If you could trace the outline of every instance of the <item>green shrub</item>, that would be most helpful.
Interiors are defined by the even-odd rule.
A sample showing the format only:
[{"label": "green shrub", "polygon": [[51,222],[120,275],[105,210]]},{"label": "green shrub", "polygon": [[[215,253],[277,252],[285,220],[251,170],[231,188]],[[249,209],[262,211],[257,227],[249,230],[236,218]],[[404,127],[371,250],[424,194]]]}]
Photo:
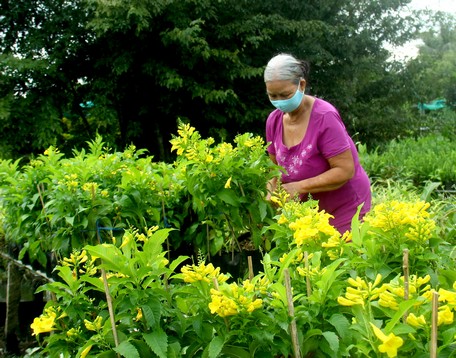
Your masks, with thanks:
[{"label": "green shrub", "polygon": [[429,181],[440,182],[443,189],[448,189],[455,186],[456,180],[456,172],[454,169],[454,163],[456,163],[456,142],[446,137],[438,135],[428,135],[417,139],[411,138],[391,141],[381,154],[378,150],[368,153],[364,150],[361,150],[361,160],[363,166],[373,181],[383,180],[408,181],[418,187],[424,187]]}]

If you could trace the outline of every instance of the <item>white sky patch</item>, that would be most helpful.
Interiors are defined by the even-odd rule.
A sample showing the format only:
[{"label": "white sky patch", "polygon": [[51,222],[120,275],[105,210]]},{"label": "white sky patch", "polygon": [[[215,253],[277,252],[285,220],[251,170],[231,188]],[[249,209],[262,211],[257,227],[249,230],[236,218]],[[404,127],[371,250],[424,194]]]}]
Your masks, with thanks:
[{"label": "white sky patch", "polygon": [[456,15],[456,0],[413,0],[409,5],[410,8],[418,10],[422,10],[443,11],[448,12]]},{"label": "white sky patch", "polygon": [[[456,0],[412,0],[410,4],[406,7],[411,10],[428,10],[437,12],[438,11],[447,12],[455,16],[456,16]],[[409,42],[402,46],[396,47],[386,44],[385,47],[387,49],[392,53],[391,60],[394,60],[406,62],[411,59],[415,58],[418,54],[419,50],[419,46],[423,44],[422,40],[418,39]],[[408,10],[405,8],[405,12]]]}]

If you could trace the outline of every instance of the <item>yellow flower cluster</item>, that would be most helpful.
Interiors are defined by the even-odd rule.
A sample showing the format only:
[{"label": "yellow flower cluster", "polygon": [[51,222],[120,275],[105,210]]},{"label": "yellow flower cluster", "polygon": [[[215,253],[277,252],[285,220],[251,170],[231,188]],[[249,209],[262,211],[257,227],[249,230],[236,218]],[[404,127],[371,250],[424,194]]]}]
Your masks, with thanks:
[{"label": "yellow flower cluster", "polygon": [[216,314],[221,317],[225,317],[235,315],[244,312],[250,313],[257,309],[261,308],[263,301],[256,296],[256,289],[255,284],[246,279],[240,287],[237,283],[226,284],[219,289],[221,290],[211,289],[211,301],[208,306],[212,314]]},{"label": "yellow flower cluster", "polygon": [[82,189],[87,192],[92,193],[94,193],[97,189],[98,188],[98,184],[94,182],[88,182],[84,184],[83,183]]},{"label": "yellow flower cluster", "polygon": [[74,173],[70,174],[68,174],[64,176],[64,180],[59,181],[58,184],[60,185],[64,185],[71,190],[73,190],[77,188],[79,184],[78,180],[78,175]]},{"label": "yellow flower cluster", "polygon": [[410,240],[422,242],[428,240],[436,226],[434,221],[427,210],[430,204],[423,201],[407,202],[393,200],[377,204],[365,218],[365,221],[369,223],[372,227],[378,228],[386,232],[394,230],[396,231],[401,228],[406,230],[405,236]]},{"label": "yellow flower cluster", "polygon": [[327,241],[321,244],[322,247],[328,249],[326,252],[328,256],[331,260],[335,260],[343,256],[344,252],[345,244],[352,241],[352,235],[350,231],[346,231],[342,236],[338,235],[334,235],[330,237]]},{"label": "yellow flower cluster", "polygon": [[220,158],[231,155],[234,149],[231,143],[222,142],[215,148],[215,152],[217,153]]},{"label": "yellow flower cluster", "polygon": [[207,266],[204,262],[197,265],[187,265],[182,267],[181,271],[183,274],[183,278],[184,282],[191,283],[202,281],[209,283],[213,283],[213,280],[216,279],[218,283],[222,283],[228,281],[228,276],[220,272],[220,267],[215,268],[211,262]]},{"label": "yellow flower cluster", "polygon": [[[380,306],[388,307],[396,311],[399,307],[399,303],[403,300],[405,296],[404,281],[404,277],[399,277],[398,279],[394,279],[389,283],[383,285],[382,288],[384,289],[379,298],[378,302]],[[408,288],[409,298],[415,298],[422,294],[425,298],[427,293],[430,289],[430,285],[426,285],[430,280],[429,274],[424,277],[417,277],[416,275],[410,275],[409,280]]]},{"label": "yellow flower cluster", "polygon": [[95,275],[97,271],[96,267],[94,265],[93,260],[88,257],[86,250],[77,251],[79,250],[75,250],[71,253],[69,258],[63,258],[61,265],[71,267],[73,272],[73,277],[76,279],[78,276],[78,274],[82,274]]},{"label": "yellow flower cluster", "polygon": [[86,319],[84,319],[84,324],[87,329],[91,331],[99,331],[102,327],[102,318],[101,316],[97,316],[93,322],[90,321]]},{"label": "yellow flower cluster", "polygon": [[[138,229],[133,229],[127,230],[124,234],[122,238],[122,242],[120,246],[120,248],[126,247],[129,243],[134,242],[142,242],[146,243],[153,234],[153,233],[159,229],[159,226],[156,225],[149,228],[145,227],[144,230],[147,233],[140,233]],[[114,236],[113,239],[113,244],[116,244],[116,240]]]},{"label": "yellow flower cluster", "polygon": [[178,135],[180,136],[172,138],[170,142],[172,145],[171,151],[177,150],[177,155],[180,155],[179,156],[183,154],[190,140],[195,132],[195,128],[190,126],[189,124],[185,124],[181,123],[178,127]]},{"label": "yellow flower cluster", "polygon": [[[289,213],[289,211],[294,212],[295,210],[293,209],[297,209],[299,208],[294,208],[291,206],[297,207],[298,203],[293,201],[289,201],[290,197],[290,195],[279,185],[276,189],[272,194],[270,200],[278,206],[278,207],[283,208],[287,205],[288,207],[286,208]],[[283,214],[282,214],[279,219],[279,224],[281,224],[287,222],[287,215]]]},{"label": "yellow flower cluster", "polygon": [[259,148],[263,148],[264,144],[265,144],[263,138],[260,136],[251,137],[247,134],[246,134],[236,138],[235,142],[236,142],[240,145],[244,145],[245,147],[252,148],[254,147]]},{"label": "yellow flower cluster", "polygon": [[382,276],[378,273],[374,282],[375,283],[367,282],[359,277],[354,278],[349,278],[347,281],[350,285],[346,290],[345,296],[341,296],[337,299],[339,304],[343,306],[349,306],[360,305],[364,307],[366,302],[376,300],[381,294],[385,289],[382,287],[377,287],[382,280]]},{"label": "yellow flower cluster", "polygon": [[329,219],[331,215],[318,209],[318,207],[307,207],[306,212],[301,215],[294,221],[289,223],[289,228],[295,233],[293,234],[294,242],[298,248],[303,245],[315,243],[320,243],[321,238],[320,234],[326,235],[332,238],[337,238],[340,234],[334,227],[329,224]]},{"label": "yellow flower cluster", "polygon": [[[448,325],[454,323],[454,311],[456,307],[456,292],[448,290],[441,288],[437,291],[439,300],[438,325]],[[422,296],[429,302],[432,300],[433,293],[436,292],[434,289],[426,291]],[[456,281],[452,287],[456,290]]]},{"label": "yellow flower cluster", "polygon": [[51,306],[52,307],[45,308],[44,313],[38,317],[36,317],[31,325],[33,331],[32,335],[38,335],[38,334],[50,332],[56,329],[55,324],[57,317],[57,313],[55,308]]},{"label": "yellow flower cluster", "polygon": [[200,134],[189,124],[180,123],[178,127],[178,136],[173,137],[170,142],[172,145],[171,151],[176,150],[178,156],[185,156],[188,160],[209,163],[214,160],[214,156],[210,147],[215,142],[213,138],[209,138],[205,140],[201,140]]}]

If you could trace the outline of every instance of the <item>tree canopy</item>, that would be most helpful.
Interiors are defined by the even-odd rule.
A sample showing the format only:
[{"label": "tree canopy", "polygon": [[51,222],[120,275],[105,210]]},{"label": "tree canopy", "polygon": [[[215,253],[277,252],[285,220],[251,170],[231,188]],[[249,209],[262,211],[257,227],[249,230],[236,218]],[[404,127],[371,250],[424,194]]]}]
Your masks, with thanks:
[{"label": "tree canopy", "polygon": [[133,143],[163,160],[169,159],[169,140],[177,127],[177,120],[190,121],[202,134],[225,140],[245,131],[263,134],[266,116],[272,108],[265,94],[262,72],[269,58],[280,52],[289,52],[311,62],[310,92],[334,103],[340,110],[350,130],[359,133],[362,140],[366,140],[379,126],[369,127],[371,118],[395,116],[403,103],[404,92],[393,65],[387,62],[389,54],[383,45],[387,42],[399,45],[411,39],[419,26],[418,18],[411,16],[404,17],[399,10],[411,1],[329,0],[269,0],[258,2],[243,0],[110,0],[88,0],[73,2],[62,0],[10,0],[1,2],[0,69],[0,123],[3,129],[0,145],[3,157],[14,157],[36,153],[54,144],[66,152],[85,143],[99,133],[110,145],[121,146]]}]

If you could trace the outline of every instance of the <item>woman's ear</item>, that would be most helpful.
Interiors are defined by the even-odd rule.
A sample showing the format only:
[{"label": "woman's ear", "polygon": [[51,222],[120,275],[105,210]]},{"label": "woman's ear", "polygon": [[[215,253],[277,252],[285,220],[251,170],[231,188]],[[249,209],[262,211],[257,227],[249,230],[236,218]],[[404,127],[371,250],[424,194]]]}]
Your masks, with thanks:
[{"label": "woman's ear", "polygon": [[305,92],[306,86],[306,80],[303,78],[300,79],[299,88],[301,92]]}]

